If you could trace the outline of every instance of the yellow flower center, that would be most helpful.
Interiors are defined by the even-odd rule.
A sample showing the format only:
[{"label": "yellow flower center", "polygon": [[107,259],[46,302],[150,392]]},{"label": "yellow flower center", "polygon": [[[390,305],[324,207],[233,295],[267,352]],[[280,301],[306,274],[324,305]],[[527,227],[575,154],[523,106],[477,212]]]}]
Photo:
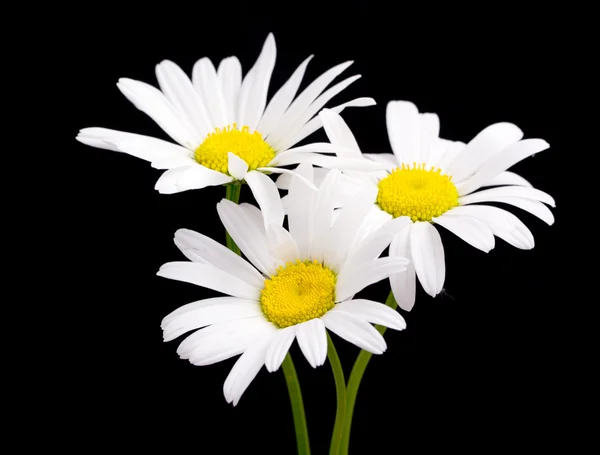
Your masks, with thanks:
[{"label": "yellow flower center", "polygon": [[283,328],[311,320],[322,316],[334,307],[335,301],[336,276],[331,270],[315,260],[316,261],[299,261],[287,264],[278,268],[276,274],[270,278],[265,280],[265,286],[262,292],[260,301],[262,310],[267,319],[280,328]]},{"label": "yellow flower center", "polygon": [[250,170],[254,170],[260,167],[265,167],[275,156],[275,152],[271,146],[264,141],[261,134],[257,130],[250,134],[249,127],[245,126],[240,130],[235,123],[222,129],[216,128],[214,132],[208,134],[206,138],[195,151],[195,158],[197,162],[206,167],[227,174],[228,172],[228,152],[231,152],[245,161],[248,165]]},{"label": "yellow flower center", "polygon": [[385,211],[394,217],[409,216],[414,221],[431,221],[433,217],[437,217],[452,208],[458,206],[458,192],[449,175],[441,174],[441,169],[425,169],[425,164],[418,165],[414,163],[412,167],[402,164],[402,168],[396,168],[386,177],[379,182],[378,187],[377,204]]}]

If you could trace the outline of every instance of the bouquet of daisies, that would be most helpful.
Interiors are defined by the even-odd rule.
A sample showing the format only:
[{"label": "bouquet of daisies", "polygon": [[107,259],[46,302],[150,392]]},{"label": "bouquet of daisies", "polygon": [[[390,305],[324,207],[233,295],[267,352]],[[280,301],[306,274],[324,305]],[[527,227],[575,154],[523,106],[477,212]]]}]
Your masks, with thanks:
[{"label": "bouquet of daisies", "polygon": [[[290,397],[299,455],[311,453],[300,386],[289,350],[295,339],[308,363],[315,368],[329,360],[336,384],[337,410],[331,441],[330,454],[348,454],[353,410],[361,379],[371,356],[386,352],[385,329],[402,330],[407,326],[397,307],[408,312],[414,306],[417,281],[431,297],[442,292],[445,278],[444,248],[436,226],[441,226],[485,253],[493,249],[495,236],[522,250],[535,246],[529,229],[513,214],[486,202],[513,205],[552,225],[554,199],[508,169],[516,163],[549,147],[543,139],[523,139],[523,132],[511,123],[498,123],[487,127],[467,144],[439,138],[439,116],[420,112],[414,104],[402,100],[387,103],[386,122],[392,153],[364,154],[340,114],[345,108],[375,105],[373,98],[360,98],[326,109],[327,102],[361,76],[353,76],[328,87],[352,62],[332,67],[297,94],[311,56],[303,62],[269,101],[267,95],[276,57],[275,39],[269,35],[256,62],[244,77],[237,57],[224,58],[216,68],[207,57],[196,62],[190,79],[174,62],[162,61],[155,69],[160,89],[136,80],[120,79],[118,87],[136,107],[151,117],[175,142],[101,128],[84,128],[76,138],[84,144],[129,154],[150,162],[154,168],[165,170],[154,187],[163,194],[224,185],[226,197],[216,204],[216,214],[224,225],[226,246],[198,232],[180,228],[173,239],[187,260],[163,264],[157,275],[206,287],[224,295],[190,303],[168,314],[161,323],[165,342],[183,337],[176,352],[194,365],[208,365],[239,355],[223,386],[224,398],[235,407],[263,365],[270,373],[283,369]],[[346,380],[329,331],[362,349],[349,376]],[[354,297],[363,288],[388,278],[391,290],[385,303]],[[330,142],[296,145],[323,126]],[[238,203],[243,185],[247,185],[257,204]]]}]

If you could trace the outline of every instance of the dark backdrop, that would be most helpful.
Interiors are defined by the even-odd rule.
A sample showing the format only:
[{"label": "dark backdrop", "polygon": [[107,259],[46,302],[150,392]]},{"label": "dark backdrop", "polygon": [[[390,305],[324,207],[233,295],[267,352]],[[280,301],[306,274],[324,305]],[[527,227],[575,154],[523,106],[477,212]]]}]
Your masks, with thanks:
[{"label": "dark backdrop", "polygon": [[[188,74],[197,58],[208,56],[215,62],[229,55],[238,55],[246,72],[256,58],[268,31],[275,33],[278,55],[271,86],[271,95],[307,55],[316,54],[305,75],[308,82],[333,65],[351,59],[356,62],[345,74],[363,74],[362,78],[333,100],[333,105],[362,95],[376,98],[377,107],[347,109],[343,114],[364,152],[390,152],[385,127],[385,104],[390,100],[404,99],[415,102],[421,111],[439,113],[444,138],[467,141],[489,124],[501,121],[515,122],[528,136],[545,138],[552,148],[515,166],[514,170],[557,199],[556,224],[550,227],[523,211],[511,209],[531,228],[537,244],[532,251],[517,250],[498,238],[494,251],[485,255],[440,228],[445,247],[447,268],[445,292],[434,300],[419,289],[415,310],[405,315],[408,330],[387,333],[388,351],[372,360],[362,383],[353,424],[352,453],[421,453],[434,443],[448,449],[475,449],[484,453],[499,446],[537,445],[553,403],[549,380],[554,373],[556,327],[553,322],[560,296],[555,252],[560,249],[561,195],[558,181],[560,132],[554,124],[557,86],[550,80],[554,46],[543,23],[496,12],[475,18],[431,20],[429,16],[348,2],[335,11],[301,3],[284,7],[238,6],[227,3],[211,9],[161,6],[159,11],[146,8],[140,16],[100,7],[70,23],[61,51],[70,61],[68,110],[74,117],[69,133],[69,190],[62,202],[74,219],[68,243],[78,259],[76,304],[64,313],[71,329],[58,335],[67,369],[60,394],[68,399],[70,420],[54,435],[87,453],[94,447],[143,453],[158,448],[169,452],[293,454],[295,450],[292,420],[283,375],[262,370],[235,409],[224,401],[221,387],[235,359],[205,367],[194,367],[176,356],[177,341],[163,344],[159,325],[162,317],[180,305],[216,294],[191,285],[155,277],[160,264],[183,258],[171,240],[176,229],[186,227],[224,241],[214,204],[224,196],[223,187],[162,196],[152,189],[161,172],[132,157],[84,146],[73,140],[79,127],[100,126],[166,138],[162,130],[123,97],[114,84],[120,76],[156,83],[153,67],[163,59],[175,60]],[[327,453],[335,409],[335,392],[329,364],[313,371],[295,345],[292,350],[302,385],[314,454]],[[347,375],[359,349],[340,341],[337,345]],[[389,288],[386,281],[365,290],[362,296],[383,301]],[[246,187],[241,199],[251,200]]]}]

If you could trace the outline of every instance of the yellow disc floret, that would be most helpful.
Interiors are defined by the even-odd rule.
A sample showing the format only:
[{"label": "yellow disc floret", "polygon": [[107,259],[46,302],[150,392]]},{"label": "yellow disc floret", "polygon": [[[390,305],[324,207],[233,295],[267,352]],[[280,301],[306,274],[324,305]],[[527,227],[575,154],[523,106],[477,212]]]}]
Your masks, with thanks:
[{"label": "yellow disc floret", "polygon": [[394,217],[409,216],[414,221],[431,221],[433,217],[438,217],[451,208],[458,206],[458,192],[449,175],[442,174],[440,169],[425,169],[425,164],[418,165],[415,163],[412,167],[402,164],[402,168],[396,168],[386,177],[379,182],[378,187],[377,204],[385,211]]},{"label": "yellow disc floret", "polygon": [[322,316],[334,307],[335,297],[336,275],[328,268],[321,263],[316,261],[299,261],[279,267],[275,275],[265,281],[265,286],[260,298],[261,308],[266,318],[280,328],[283,328],[311,320]]},{"label": "yellow disc floret", "polygon": [[208,134],[206,138],[202,143],[195,151],[195,158],[197,162],[206,167],[227,174],[228,172],[228,152],[233,153],[245,161],[248,165],[250,170],[254,170],[260,167],[265,167],[275,156],[275,152],[272,147],[263,140],[262,135],[258,131],[250,132],[249,127],[245,126],[240,130],[235,123],[224,128],[216,128],[214,132]]}]

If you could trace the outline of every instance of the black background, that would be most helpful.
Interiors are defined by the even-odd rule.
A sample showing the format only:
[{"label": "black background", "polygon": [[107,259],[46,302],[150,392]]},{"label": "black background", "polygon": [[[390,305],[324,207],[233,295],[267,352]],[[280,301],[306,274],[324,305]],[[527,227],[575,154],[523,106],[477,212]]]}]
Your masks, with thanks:
[{"label": "black background", "polygon": [[[336,97],[330,106],[361,96],[372,96],[378,106],[348,109],[343,114],[364,152],[390,152],[385,127],[385,104],[399,98],[415,102],[421,111],[439,113],[443,138],[467,141],[492,122],[507,121],[517,124],[527,136],[546,139],[552,147],[512,168],[557,200],[556,223],[551,227],[519,209],[510,209],[532,229],[537,245],[532,251],[517,250],[498,238],[492,253],[481,253],[440,228],[446,254],[447,273],[444,293],[433,300],[419,288],[415,309],[406,316],[408,330],[387,333],[388,351],[372,360],[361,385],[353,427],[351,453],[421,453],[434,445],[487,452],[490,448],[538,446],[554,404],[550,379],[554,374],[556,327],[552,326],[562,290],[555,254],[560,249],[561,199],[559,172],[560,132],[555,123],[556,97],[552,70],[555,49],[551,31],[544,23],[507,12],[433,20],[429,14],[394,11],[361,3],[347,3],[337,9],[299,3],[280,7],[226,4],[214,8],[170,9],[168,4],[140,15],[101,9],[69,24],[61,50],[70,63],[68,109],[73,114],[68,151],[69,191],[62,202],[75,220],[67,241],[77,260],[77,304],[65,311],[70,330],[58,335],[68,371],[60,387],[72,418],[60,433],[86,453],[92,448],[126,448],[140,453],[153,448],[174,452],[292,454],[295,450],[293,426],[283,375],[262,370],[235,408],[225,402],[221,387],[235,359],[205,367],[194,367],[176,356],[177,341],[163,343],[159,325],[162,317],[181,305],[216,293],[154,276],[161,264],[183,258],[171,240],[176,229],[186,227],[224,241],[214,204],[224,196],[223,187],[162,196],[152,189],[160,173],[139,159],[78,144],[74,139],[79,127],[101,126],[168,139],[161,129],[123,97],[114,84],[122,76],[156,84],[153,67],[163,59],[173,60],[189,74],[195,61],[206,55],[216,62],[230,55],[238,55],[245,73],[254,62],[269,31],[275,34],[278,55],[270,91],[272,95],[305,57],[314,53],[302,87],[330,67],[347,60],[356,61],[343,75],[362,74],[362,78]],[[329,364],[313,371],[295,345],[292,351],[303,389],[313,454],[327,453],[335,409],[335,392]],[[340,340],[336,343],[347,375],[359,350]],[[365,290],[361,295],[383,301],[389,289],[386,281]],[[241,198],[249,202],[251,195],[245,187]],[[321,131],[309,139],[324,139]]]}]

